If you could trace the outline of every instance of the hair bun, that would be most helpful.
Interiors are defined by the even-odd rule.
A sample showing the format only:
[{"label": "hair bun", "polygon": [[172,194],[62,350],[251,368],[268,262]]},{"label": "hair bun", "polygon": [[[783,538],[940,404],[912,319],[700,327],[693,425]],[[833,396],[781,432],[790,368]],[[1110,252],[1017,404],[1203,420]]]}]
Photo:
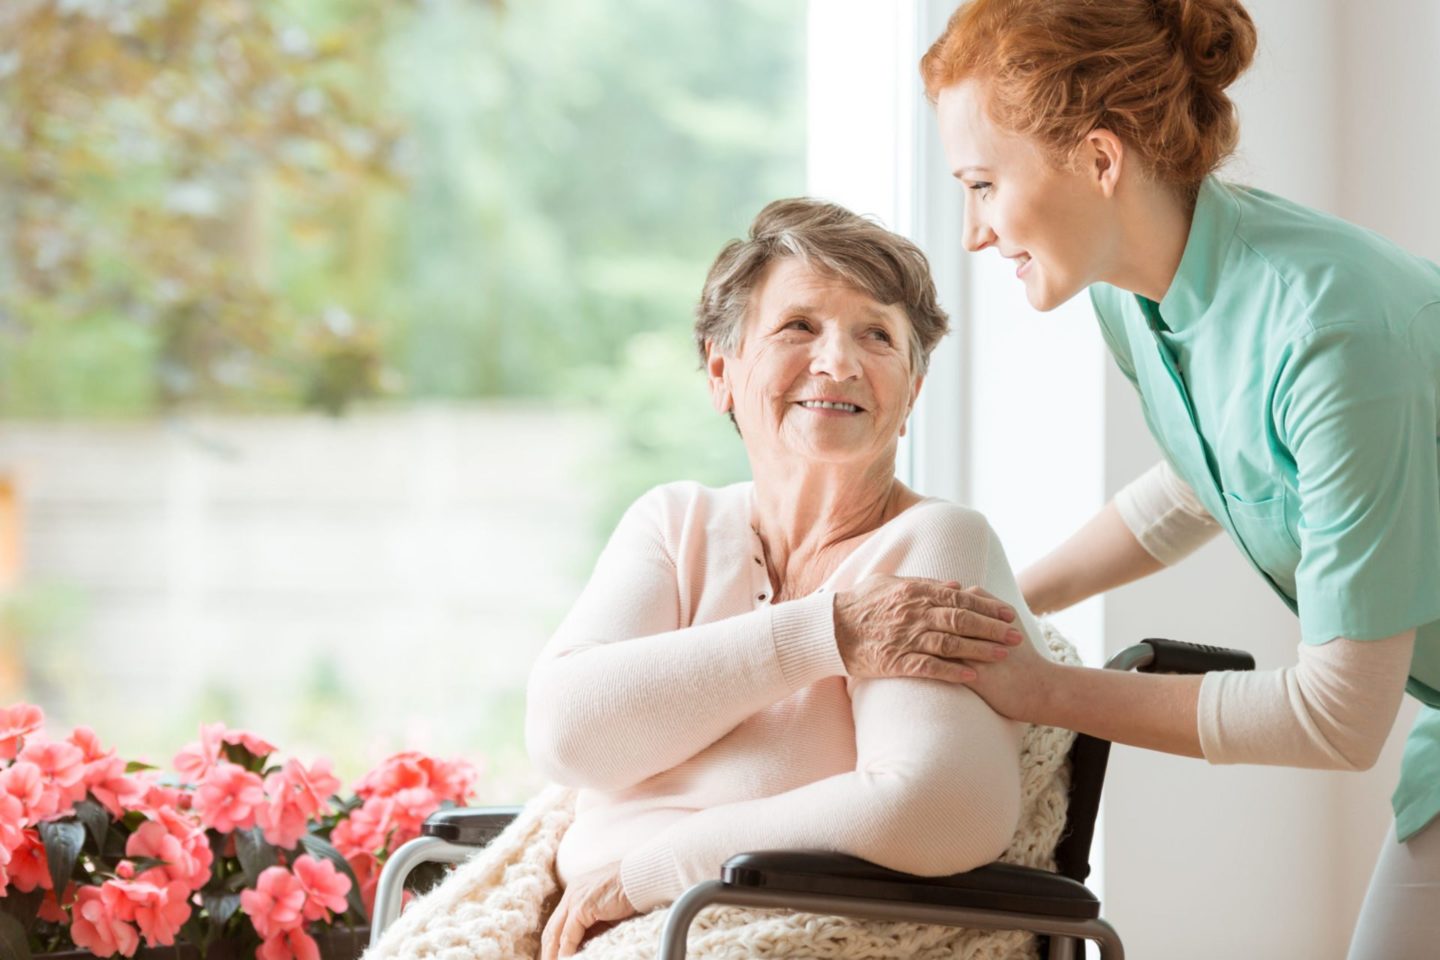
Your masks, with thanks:
[{"label": "hair bun", "polygon": [[1255,26],[1250,16],[1237,0],[1152,0],[1159,16],[1174,35],[1177,47],[1197,82],[1218,90],[1228,87],[1249,67],[1254,57],[1257,39]]}]

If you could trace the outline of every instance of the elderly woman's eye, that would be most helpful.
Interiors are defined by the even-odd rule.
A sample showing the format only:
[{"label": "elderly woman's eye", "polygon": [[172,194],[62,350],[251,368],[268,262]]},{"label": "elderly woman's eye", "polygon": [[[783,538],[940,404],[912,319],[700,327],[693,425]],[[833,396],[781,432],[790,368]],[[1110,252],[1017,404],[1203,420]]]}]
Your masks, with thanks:
[{"label": "elderly woman's eye", "polygon": [[783,328],[788,330],[793,329],[808,331],[812,329],[810,321],[804,318],[793,318],[785,324]]},{"label": "elderly woman's eye", "polygon": [[890,333],[882,328],[873,328],[871,334],[874,338],[888,344],[894,343],[894,340]]}]

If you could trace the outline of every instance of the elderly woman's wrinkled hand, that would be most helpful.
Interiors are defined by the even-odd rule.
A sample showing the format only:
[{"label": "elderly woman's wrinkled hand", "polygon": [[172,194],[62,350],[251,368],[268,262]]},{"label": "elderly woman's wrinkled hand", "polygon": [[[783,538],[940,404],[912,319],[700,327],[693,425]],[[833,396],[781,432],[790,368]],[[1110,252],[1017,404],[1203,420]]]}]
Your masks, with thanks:
[{"label": "elderly woman's wrinkled hand", "polygon": [[620,863],[617,862],[574,878],[564,891],[542,934],[540,960],[557,960],[577,953],[590,928],[604,928],[635,915],[636,911],[624,891],[621,879]]},{"label": "elderly woman's wrinkled hand", "polygon": [[979,587],[963,588],[958,583],[875,574],[860,583],[855,589],[837,594],[834,611],[836,641],[848,675],[858,678],[909,677],[968,683],[978,676],[972,666],[1005,659],[1009,649],[1025,641],[1015,622],[1015,609]]}]

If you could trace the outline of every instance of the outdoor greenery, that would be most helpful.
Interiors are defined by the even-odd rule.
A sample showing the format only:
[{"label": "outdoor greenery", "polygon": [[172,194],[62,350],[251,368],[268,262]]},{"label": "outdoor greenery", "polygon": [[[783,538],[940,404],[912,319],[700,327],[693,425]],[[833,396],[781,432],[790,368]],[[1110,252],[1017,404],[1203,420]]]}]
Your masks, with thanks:
[{"label": "outdoor greenery", "polygon": [[577,368],[614,368],[636,332],[682,330],[705,267],[723,240],[739,231],[764,201],[799,188],[803,141],[802,12],[799,0],[684,4],[653,0],[380,3],[376,0],[303,0],[252,2],[19,0],[0,13],[0,227],[8,255],[0,283],[4,313],[0,413],[36,416],[135,416],[193,402],[234,410],[318,405],[338,412],[359,397],[458,398],[524,395],[573,399]]},{"label": "outdoor greenery", "polygon": [[[768,200],[804,191],[804,0],[798,0],[5,0],[0,5],[0,419],[142,420],[200,411],[245,414],[323,410],[340,418],[357,409],[419,403],[510,402],[599,412],[611,431],[590,477],[603,503],[585,536],[597,547],[627,503],[652,483],[683,478],[725,484],[748,473],[730,422],[710,410],[690,333],[692,307],[712,257]],[[11,634],[36,638],[64,632],[86,603],[60,584],[30,584],[7,605]],[[330,725],[351,706],[322,672],[312,725]],[[512,740],[518,701],[498,706]]]}]

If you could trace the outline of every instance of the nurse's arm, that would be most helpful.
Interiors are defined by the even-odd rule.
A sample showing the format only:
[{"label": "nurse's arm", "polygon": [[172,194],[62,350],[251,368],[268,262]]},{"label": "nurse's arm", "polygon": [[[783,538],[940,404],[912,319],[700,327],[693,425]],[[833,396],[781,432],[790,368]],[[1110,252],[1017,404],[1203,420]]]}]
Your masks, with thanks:
[{"label": "nurse's arm", "polygon": [[[1376,762],[1396,716],[1403,695],[1415,639],[1414,629],[1388,638],[1362,641],[1336,638],[1325,644],[1300,644],[1297,664],[1278,670],[1210,673],[1202,677],[1140,674],[1070,666],[1037,659],[1025,702],[1002,712],[1017,719],[1067,728],[1119,743],[1209,760],[1213,763],[1243,763],[1354,771],[1369,769]],[[987,689],[1002,699],[1000,678],[1013,663],[981,666],[979,679],[971,685],[988,700]]]},{"label": "nurse's arm", "polygon": [[1180,560],[1215,535],[1220,529],[1189,488],[1164,460],[1131,483],[1065,542],[1019,575],[1019,583],[1028,606],[1039,615],[1060,610],[1093,596],[1149,575]]}]

